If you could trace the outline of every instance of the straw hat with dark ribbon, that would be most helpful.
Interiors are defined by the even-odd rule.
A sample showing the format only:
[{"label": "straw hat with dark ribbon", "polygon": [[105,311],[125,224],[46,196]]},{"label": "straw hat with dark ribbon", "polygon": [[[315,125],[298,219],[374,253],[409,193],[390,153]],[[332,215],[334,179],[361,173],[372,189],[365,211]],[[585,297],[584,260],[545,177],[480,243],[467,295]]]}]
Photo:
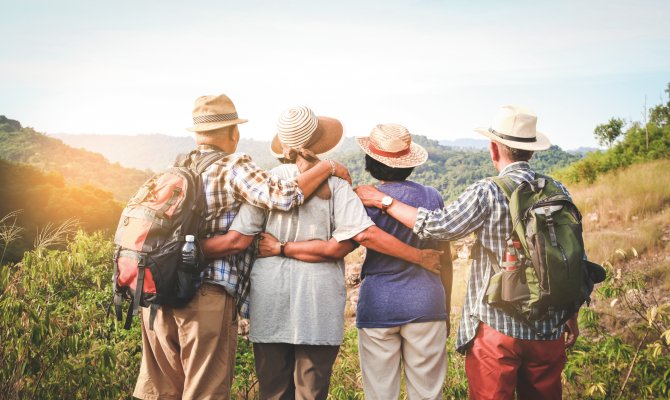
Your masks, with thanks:
[{"label": "straw hat with dark ribbon", "polygon": [[249,120],[239,118],[233,102],[224,94],[216,96],[202,96],[196,99],[192,114],[194,125],[186,129],[193,132],[205,132],[233,125],[242,124]]},{"label": "straw hat with dark ribbon", "polygon": [[282,112],[277,122],[277,133],[271,143],[271,151],[275,157],[281,158],[297,150],[302,149],[317,155],[322,155],[337,147],[343,138],[343,125],[336,119],[317,115],[307,106],[296,106]]},{"label": "straw hat with dark ribbon", "polygon": [[522,150],[539,151],[548,149],[551,145],[549,139],[543,134],[536,130],[537,116],[531,111],[522,107],[510,105],[506,105],[501,107],[489,128],[475,128],[475,132],[479,133],[496,142],[501,143],[509,147]]},{"label": "straw hat with dark ribbon", "polygon": [[406,168],[415,167],[426,162],[428,155],[426,150],[421,146],[412,142],[412,138],[408,129],[401,125],[395,124],[380,124],[375,126],[368,137],[357,137],[356,140],[364,152],[374,159],[392,168]]}]

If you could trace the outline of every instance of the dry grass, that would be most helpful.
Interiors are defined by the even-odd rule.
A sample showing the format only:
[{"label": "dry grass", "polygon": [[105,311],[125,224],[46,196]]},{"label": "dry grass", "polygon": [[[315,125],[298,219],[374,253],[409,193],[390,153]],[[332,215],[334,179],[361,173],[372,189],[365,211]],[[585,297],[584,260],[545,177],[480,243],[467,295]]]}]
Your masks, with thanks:
[{"label": "dry grass", "polygon": [[568,187],[577,205],[585,217],[585,224],[587,228],[616,228],[618,224],[636,220],[661,210],[670,203],[670,160],[660,160],[652,162],[634,165],[628,168],[600,176],[593,184],[578,184]]},{"label": "dry grass", "polygon": [[670,160],[660,160],[643,164],[638,164],[626,169],[599,176],[594,184],[580,184],[569,187],[572,195],[584,218],[586,248],[589,258],[599,263],[623,256],[621,252],[625,253],[627,257],[636,252],[643,253],[656,248],[661,249],[665,246],[661,239],[670,224]]}]

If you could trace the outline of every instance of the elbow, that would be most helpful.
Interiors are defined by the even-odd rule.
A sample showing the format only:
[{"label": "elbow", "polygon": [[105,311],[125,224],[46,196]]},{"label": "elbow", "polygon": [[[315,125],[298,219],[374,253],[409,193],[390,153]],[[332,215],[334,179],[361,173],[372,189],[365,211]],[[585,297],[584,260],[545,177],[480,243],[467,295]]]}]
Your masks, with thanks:
[{"label": "elbow", "polygon": [[354,236],[353,239],[355,241],[361,245],[365,247],[368,247],[373,238],[375,233],[379,230],[379,228],[375,226],[371,226]]}]

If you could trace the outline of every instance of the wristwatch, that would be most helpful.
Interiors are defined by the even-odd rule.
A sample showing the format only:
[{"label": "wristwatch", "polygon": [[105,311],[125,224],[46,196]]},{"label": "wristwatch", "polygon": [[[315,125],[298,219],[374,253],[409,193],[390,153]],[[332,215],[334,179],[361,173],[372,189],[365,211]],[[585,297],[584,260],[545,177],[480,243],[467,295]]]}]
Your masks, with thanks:
[{"label": "wristwatch", "polygon": [[280,241],[280,252],[279,256],[284,257],[285,257],[285,255],[284,250],[287,243],[286,241]]},{"label": "wristwatch", "polygon": [[381,199],[382,208],[381,209],[383,213],[386,213],[387,209],[391,206],[393,202],[393,198],[387,195]]}]

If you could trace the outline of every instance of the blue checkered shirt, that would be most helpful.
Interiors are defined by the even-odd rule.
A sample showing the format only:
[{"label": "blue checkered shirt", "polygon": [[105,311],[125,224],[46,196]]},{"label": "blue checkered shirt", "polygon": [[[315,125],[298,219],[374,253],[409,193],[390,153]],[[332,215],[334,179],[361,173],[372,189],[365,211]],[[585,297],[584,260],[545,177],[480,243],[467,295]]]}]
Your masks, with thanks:
[{"label": "blue checkered shirt", "polygon": [[[512,233],[512,224],[508,202],[502,190],[492,180],[484,179],[473,184],[456,200],[443,209],[432,211],[419,208],[414,230],[421,238],[433,238],[445,240],[456,240],[474,232],[480,245],[473,247],[472,262],[465,300],[456,345],[458,351],[464,353],[467,345],[474,338],[479,323],[483,322],[505,335],[520,339],[557,339],[563,332],[563,326],[552,332],[564,316],[564,312],[554,314],[551,318],[535,322],[534,331],[525,323],[502,310],[488,305],[484,299],[488,286],[489,278],[494,272],[491,262],[483,247],[490,249],[501,260],[504,253],[506,240]],[[517,183],[534,180],[535,173],[527,162],[517,162],[507,166],[499,175],[509,177]],[[560,188],[567,192],[565,188],[559,184]]]},{"label": "blue checkered shirt", "polygon": [[[207,206],[206,217],[202,224],[206,238],[226,233],[238,212],[242,203],[246,202],[260,208],[286,211],[303,203],[304,197],[295,179],[285,180],[271,174],[255,165],[249,156],[243,153],[233,153],[214,163],[203,174],[203,181]],[[236,299],[238,309],[243,317],[248,318],[249,301],[248,296],[249,274],[254,258],[255,248],[253,246],[238,254],[212,260],[204,272],[204,281],[220,285]],[[211,146],[201,145],[197,148],[202,152],[214,151]]]}]

